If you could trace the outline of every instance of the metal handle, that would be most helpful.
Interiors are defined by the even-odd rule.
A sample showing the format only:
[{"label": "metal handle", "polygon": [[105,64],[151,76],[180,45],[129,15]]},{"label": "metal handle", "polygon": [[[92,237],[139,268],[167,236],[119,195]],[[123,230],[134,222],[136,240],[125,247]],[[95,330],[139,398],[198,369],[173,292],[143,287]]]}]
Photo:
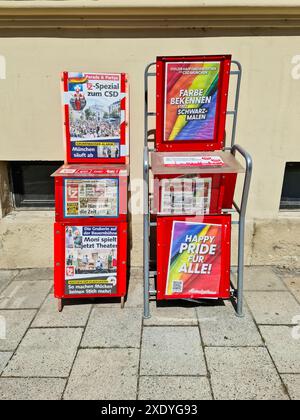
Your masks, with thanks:
[{"label": "metal handle", "polygon": [[249,192],[252,174],[253,166],[253,161],[251,155],[241,146],[237,144],[234,144],[231,149],[231,153],[235,156],[238,151],[244,158],[246,165],[246,170],[245,177],[241,202],[240,206],[237,206],[234,202],[236,210],[242,215],[245,215],[247,206]]}]

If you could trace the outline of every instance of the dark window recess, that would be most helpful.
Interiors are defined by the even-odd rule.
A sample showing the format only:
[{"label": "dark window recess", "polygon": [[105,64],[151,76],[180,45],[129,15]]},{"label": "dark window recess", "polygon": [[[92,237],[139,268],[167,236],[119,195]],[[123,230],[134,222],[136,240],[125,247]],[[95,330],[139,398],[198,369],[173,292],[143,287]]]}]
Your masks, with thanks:
[{"label": "dark window recess", "polygon": [[280,205],[280,209],[300,209],[300,162],[288,162],[286,164],[283,185]]},{"label": "dark window recess", "polygon": [[52,173],[62,165],[62,162],[19,161],[10,163],[10,171],[12,187],[12,191],[14,196],[14,203],[16,208],[22,208],[26,207],[31,208],[50,208],[54,207],[54,180],[51,176]]}]

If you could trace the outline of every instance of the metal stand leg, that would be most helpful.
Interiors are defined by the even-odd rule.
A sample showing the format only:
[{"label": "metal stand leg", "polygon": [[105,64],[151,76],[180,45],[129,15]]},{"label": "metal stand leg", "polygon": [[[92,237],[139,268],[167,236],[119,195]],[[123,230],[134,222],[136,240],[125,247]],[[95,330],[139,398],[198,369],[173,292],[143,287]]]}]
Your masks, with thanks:
[{"label": "metal stand leg", "polygon": [[149,239],[150,234],[149,219],[149,190],[148,179],[149,175],[148,154],[148,150],[145,146],[144,155],[144,251],[143,249],[144,255],[144,319],[150,318],[150,304],[149,300],[150,296],[149,271],[149,266],[150,250],[149,243],[150,237]]},{"label": "metal stand leg", "polygon": [[244,247],[245,225],[245,218],[241,216],[240,219],[239,223],[238,242],[238,260],[237,283],[237,301],[236,314],[239,318],[244,316],[243,311],[243,300],[244,278]]},{"label": "metal stand leg", "polygon": [[246,170],[241,203],[240,208],[234,201],[234,206],[236,210],[239,214],[239,221],[238,244],[238,261],[237,284],[237,298],[236,313],[238,317],[243,317],[243,299],[244,277],[244,252],[245,230],[245,217],[249,192],[252,173],[252,158],[241,146],[237,145],[233,145],[231,152],[235,155],[237,151],[244,157],[246,164]]},{"label": "metal stand leg", "polygon": [[125,296],[122,296],[121,299],[121,309],[124,309],[125,303]]},{"label": "metal stand leg", "polygon": [[155,116],[155,113],[149,113],[148,106],[148,78],[156,75],[150,72],[151,67],[155,66],[157,64],[155,63],[151,63],[146,67],[144,77],[145,98],[144,119],[144,214],[143,218],[144,224],[144,248],[143,253],[144,273],[144,319],[150,318],[150,281],[149,277],[150,266],[149,268],[150,260],[150,221],[149,198],[149,161],[148,138],[148,116]]},{"label": "metal stand leg", "polygon": [[63,301],[63,299],[58,299],[58,311],[61,312],[62,312],[64,306]]}]

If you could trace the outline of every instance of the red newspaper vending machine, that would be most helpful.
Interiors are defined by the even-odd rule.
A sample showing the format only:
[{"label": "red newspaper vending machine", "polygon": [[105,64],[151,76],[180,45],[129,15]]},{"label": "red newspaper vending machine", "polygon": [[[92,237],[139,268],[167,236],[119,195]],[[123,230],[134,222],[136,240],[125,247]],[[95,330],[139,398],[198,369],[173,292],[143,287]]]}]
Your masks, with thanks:
[{"label": "red newspaper vending machine", "polygon": [[63,98],[65,123],[66,163],[53,174],[55,181],[55,208],[54,243],[54,293],[58,301],[58,309],[62,311],[64,299],[120,297],[123,308],[127,285],[127,238],[128,234],[127,201],[128,180],[129,176],[127,140],[127,100],[127,78],[125,74],[86,73],[63,72]]},{"label": "red newspaper vending machine", "polygon": [[[156,114],[155,151],[150,153],[148,146],[148,122],[145,129],[144,175],[146,183],[150,182],[148,172],[150,168],[153,176],[153,198],[147,186],[146,193],[150,196],[145,200],[144,225],[146,238],[144,255],[145,293],[144,317],[150,317],[149,297],[155,295],[158,300],[181,299],[229,299],[231,295],[230,274],[231,230],[231,213],[235,205],[234,197],[237,175],[246,171],[235,157],[235,149],[225,148],[225,129],[231,61],[231,56],[227,55],[205,56],[158,57],[156,63]],[[156,226],[156,267],[154,279],[154,290],[150,288],[149,249],[150,228]],[[148,111],[148,97],[146,94],[146,121],[152,113]],[[150,65],[146,71],[146,81],[150,74]]]}]

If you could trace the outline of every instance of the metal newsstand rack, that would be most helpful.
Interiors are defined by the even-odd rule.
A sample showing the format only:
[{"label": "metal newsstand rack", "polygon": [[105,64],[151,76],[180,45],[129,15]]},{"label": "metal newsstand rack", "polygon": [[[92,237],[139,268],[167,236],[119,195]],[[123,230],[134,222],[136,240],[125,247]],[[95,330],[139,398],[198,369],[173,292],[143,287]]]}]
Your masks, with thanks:
[{"label": "metal newsstand rack", "polygon": [[[226,142],[224,149],[231,152],[235,156],[237,152],[245,159],[245,171],[242,195],[240,205],[238,205],[234,200],[232,209],[222,209],[222,214],[238,214],[238,220],[231,223],[238,225],[238,252],[237,283],[236,287],[231,281],[231,297],[238,317],[243,317],[243,297],[244,275],[244,250],[245,228],[245,218],[253,166],[250,154],[242,147],[235,143],[237,118],[242,71],[242,65],[237,61],[232,61],[230,65],[236,67],[233,70],[231,66],[230,76],[236,76],[234,109],[226,112],[233,117],[232,122],[231,142],[230,146],[226,147]],[[151,197],[149,186],[149,174],[150,168],[149,153],[155,151],[154,146],[150,148],[148,143],[154,143],[154,138],[149,139],[149,134],[154,134],[153,130],[149,132],[149,118],[156,116],[156,112],[149,112],[148,96],[149,80],[150,77],[156,77],[156,72],[152,68],[156,66],[156,62],[152,62],[146,67],[144,77],[145,102],[144,119],[144,210],[143,214],[144,224],[144,252],[143,256],[144,270],[144,318],[150,318],[150,297],[156,295],[156,290],[150,287],[150,280],[155,278],[157,271],[150,271],[150,239],[151,227],[156,227],[156,222],[151,221],[150,203]],[[187,299],[191,301],[199,302],[201,299],[197,300]]]}]

